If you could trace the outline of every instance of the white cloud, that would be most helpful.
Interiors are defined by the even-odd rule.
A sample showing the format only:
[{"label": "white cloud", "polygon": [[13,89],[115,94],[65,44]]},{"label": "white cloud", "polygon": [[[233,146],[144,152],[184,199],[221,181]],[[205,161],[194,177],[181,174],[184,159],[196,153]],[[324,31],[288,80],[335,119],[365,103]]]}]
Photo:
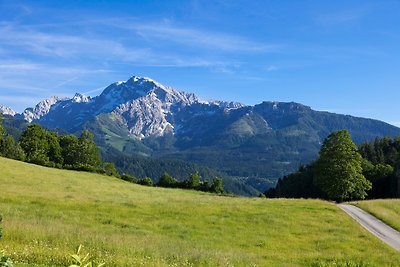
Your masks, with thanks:
[{"label": "white cloud", "polygon": [[336,12],[332,12],[323,14],[319,14],[316,18],[316,22],[321,25],[328,26],[332,26],[346,24],[356,22],[368,15],[372,10],[372,8],[368,7],[361,7],[363,8],[352,9],[348,8],[345,10],[340,11]]}]

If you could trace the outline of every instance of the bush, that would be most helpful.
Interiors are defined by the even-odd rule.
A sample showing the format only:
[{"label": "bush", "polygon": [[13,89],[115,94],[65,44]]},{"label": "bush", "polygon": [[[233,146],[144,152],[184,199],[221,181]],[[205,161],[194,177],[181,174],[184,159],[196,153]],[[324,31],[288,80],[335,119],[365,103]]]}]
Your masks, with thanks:
[{"label": "bush", "polygon": [[211,192],[219,194],[223,194],[224,193],[223,182],[222,184],[222,179],[218,177],[215,177],[213,180],[210,190]]},{"label": "bush", "polygon": [[111,176],[119,177],[118,171],[116,169],[114,164],[110,162],[106,162],[105,164],[104,162],[104,170],[106,175]]},{"label": "bush", "polygon": [[160,178],[157,184],[157,186],[162,187],[170,188],[174,188],[178,186],[178,181],[167,173],[165,171],[164,173]]},{"label": "bush", "polygon": [[122,174],[120,178],[125,181],[131,182],[133,183],[137,183],[139,182],[138,178],[135,177],[131,175],[127,174],[123,173],[125,174]]},{"label": "bush", "polygon": [[152,182],[151,178],[147,177],[143,177],[145,178],[139,180],[138,184],[144,185],[147,186],[153,186],[153,180]]}]

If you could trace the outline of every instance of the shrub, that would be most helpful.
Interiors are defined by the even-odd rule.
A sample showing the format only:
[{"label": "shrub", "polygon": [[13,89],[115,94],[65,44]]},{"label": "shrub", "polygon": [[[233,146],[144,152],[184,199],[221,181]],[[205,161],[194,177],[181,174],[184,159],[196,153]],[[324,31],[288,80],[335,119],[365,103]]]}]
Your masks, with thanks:
[{"label": "shrub", "polygon": [[211,192],[219,194],[223,194],[224,193],[223,182],[222,184],[222,179],[218,177],[215,177],[213,180],[210,190]]},{"label": "shrub", "polygon": [[151,178],[147,177],[143,177],[145,178],[139,180],[138,184],[149,186],[153,186],[153,180],[152,182]]},{"label": "shrub", "polygon": [[160,178],[157,184],[157,186],[162,187],[170,188],[174,188],[178,186],[178,181],[167,173],[165,171],[164,173]]},{"label": "shrub", "polygon": [[120,178],[125,181],[131,182],[133,183],[137,183],[139,182],[138,178],[135,177],[131,175],[127,174],[123,173],[125,174],[122,174]]},{"label": "shrub", "polygon": [[118,171],[116,169],[114,163],[109,162],[105,162],[104,165],[104,170],[106,175],[111,176],[119,177]]}]

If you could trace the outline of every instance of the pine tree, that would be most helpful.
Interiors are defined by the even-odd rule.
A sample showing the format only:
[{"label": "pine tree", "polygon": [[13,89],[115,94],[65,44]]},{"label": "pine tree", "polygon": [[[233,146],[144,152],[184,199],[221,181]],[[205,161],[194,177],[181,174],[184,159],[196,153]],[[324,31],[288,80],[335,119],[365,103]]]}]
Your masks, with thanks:
[{"label": "pine tree", "polygon": [[367,195],[366,191],[371,189],[371,183],[362,175],[362,158],[356,146],[351,139],[347,130],[341,130],[330,134],[324,142],[321,148],[319,158],[316,163],[314,183],[329,197],[327,198],[338,201],[342,201],[350,199],[363,199]]}]

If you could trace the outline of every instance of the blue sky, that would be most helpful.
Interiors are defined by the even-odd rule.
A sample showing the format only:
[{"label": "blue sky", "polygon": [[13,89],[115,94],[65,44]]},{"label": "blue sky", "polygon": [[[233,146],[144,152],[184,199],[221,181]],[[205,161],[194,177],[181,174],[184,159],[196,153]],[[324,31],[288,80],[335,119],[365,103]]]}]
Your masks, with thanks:
[{"label": "blue sky", "polygon": [[201,98],[239,101],[249,105],[266,101],[294,101],[308,105],[315,109],[378,119],[400,126],[399,100],[400,96],[400,0],[367,0],[303,1],[299,0],[271,1],[212,0],[124,1],[40,1],[0,0],[0,104],[12,107],[19,112],[45,98],[55,95],[72,97],[76,91],[94,96],[100,94],[102,89],[114,81],[125,80],[134,75],[151,77],[163,84],[198,94]]}]

